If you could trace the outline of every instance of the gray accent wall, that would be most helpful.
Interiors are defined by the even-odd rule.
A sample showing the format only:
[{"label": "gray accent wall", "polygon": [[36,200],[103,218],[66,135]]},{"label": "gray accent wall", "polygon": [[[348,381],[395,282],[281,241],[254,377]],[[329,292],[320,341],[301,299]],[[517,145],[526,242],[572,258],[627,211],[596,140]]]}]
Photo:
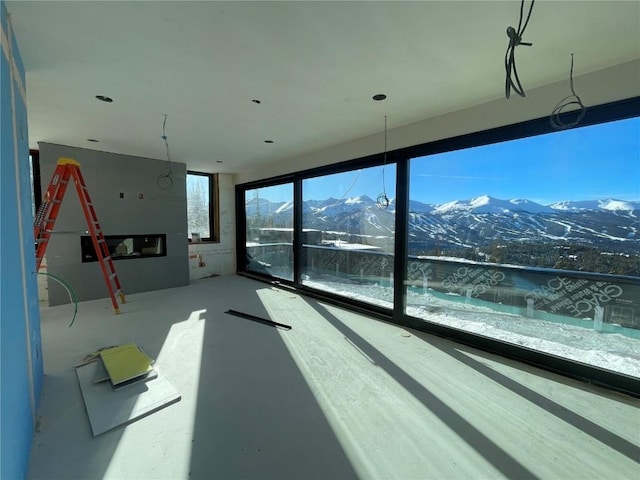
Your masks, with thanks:
[{"label": "gray accent wall", "polygon": [[[39,143],[43,197],[50,182],[59,157],[68,157],[78,161],[104,235],[155,234],[166,234],[167,256],[116,260],[114,266],[125,294],[182,286],[189,284],[186,183],[186,165],[179,163],[171,162],[171,177],[174,183],[168,188],[160,188],[166,185],[158,179],[169,172],[169,163],[165,161],[117,154],[46,143]],[[48,273],[59,277],[72,286],[79,301],[83,301],[108,297],[108,291],[98,262],[82,263],[80,237],[87,234],[87,227],[74,186],[69,184],[46,254]],[[48,278],[49,306],[70,303],[68,292],[52,278]],[[126,311],[126,306],[122,306],[121,311]]]}]

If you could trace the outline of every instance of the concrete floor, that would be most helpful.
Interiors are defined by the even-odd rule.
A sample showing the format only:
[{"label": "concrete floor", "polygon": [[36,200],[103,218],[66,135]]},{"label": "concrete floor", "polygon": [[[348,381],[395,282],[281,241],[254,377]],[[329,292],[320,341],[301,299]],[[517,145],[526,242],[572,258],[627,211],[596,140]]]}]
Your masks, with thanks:
[{"label": "concrete floor", "polygon": [[[629,398],[418,332],[381,322],[242,277],[226,276],[197,281],[188,287],[131,295],[120,316],[113,316],[108,299],[81,303],[74,326],[68,327],[74,308],[70,305],[41,309],[45,378],[29,472],[29,479],[197,479],[456,479],[471,478],[640,479],[640,400]],[[88,353],[101,347],[132,342],[142,346],[182,395],[181,401],[125,427],[93,438],[73,367]],[[231,308],[294,326],[288,332],[223,313]]]}]

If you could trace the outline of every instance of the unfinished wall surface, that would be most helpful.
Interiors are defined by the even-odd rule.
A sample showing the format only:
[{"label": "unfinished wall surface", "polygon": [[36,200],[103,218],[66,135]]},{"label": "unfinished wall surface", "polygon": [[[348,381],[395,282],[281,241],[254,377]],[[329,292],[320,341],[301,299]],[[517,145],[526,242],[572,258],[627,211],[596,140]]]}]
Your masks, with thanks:
[{"label": "unfinished wall surface", "polygon": [[232,274],[236,272],[235,257],[235,191],[232,176],[227,174],[218,174],[219,206],[215,209],[219,216],[219,242],[193,243],[189,245],[190,280],[194,280],[214,275],[223,275]]},{"label": "unfinished wall surface", "polygon": [[24,71],[17,46],[10,27],[5,2],[0,0],[0,33],[2,48],[0,56],[0,286],[0,376],[2,384],[0,391],[0,479],[25,478],[35,425],[37,406],[42,384],[43,370],[33,236],[33,217],[31,207],[31,196],[25,84]]},{"label": "unfinished wall surface", "polygon": [[[43,194],[47,189],[59,157],[69,157],[78,161],[104,235],[166,234],[167,255],[162,257],[130,258],[114,261],[114,265],[125,294],[182,286],[189,284],[186,187],[186,165],[172,162],[171,167],[173,183],[166,188],[161,178],[169,171],[167,161],[122,155],[53,144],[39,143]],[[55,227],[55,233],[47,249],[48,272],[63,279],[73,287],[80,301],[108,297],[106,285],[97,262],[82,263],[80,236],[86,235],[87,227],[75,189],[71,185],[67,191]],[[48,284],[49,306],[70,302],[67,292],[51,279]]]}]

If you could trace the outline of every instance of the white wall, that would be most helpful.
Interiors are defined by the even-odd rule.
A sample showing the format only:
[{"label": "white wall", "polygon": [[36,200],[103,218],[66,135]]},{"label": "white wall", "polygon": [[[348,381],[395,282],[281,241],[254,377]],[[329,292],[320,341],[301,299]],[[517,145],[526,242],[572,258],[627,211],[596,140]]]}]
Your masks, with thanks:
[{"label": "white wall", "polygon": [[[393,150],[521,122],[550,115],[557,102],[571,93],[568,79],[563,81],[527,91],[527,98],[513,96],[508,100],[502,98],[477,106],[388,130],[388,150]],[[235,179],[238,184],[376,154],[382,152],[384,133],[362,138],[327,149],[282,161],[263,168],[237,174]],[[587,107],[630,98],[640,95],[640,59],[603,70],[587,74],[574,78],[574,87]],[[393,124],[393,119],[389,117],[389,122]]]},{"label": "white wall", "polygon": [[[219,190],[220,241],[215,243],[189,244],[189,269],[191,281],[213,275],[223,275],[232,274],[236,272],[235,249],[235,191],[232,175],[224,174],[218,174]],[[205,266],[200,266],[202,261]]]}]

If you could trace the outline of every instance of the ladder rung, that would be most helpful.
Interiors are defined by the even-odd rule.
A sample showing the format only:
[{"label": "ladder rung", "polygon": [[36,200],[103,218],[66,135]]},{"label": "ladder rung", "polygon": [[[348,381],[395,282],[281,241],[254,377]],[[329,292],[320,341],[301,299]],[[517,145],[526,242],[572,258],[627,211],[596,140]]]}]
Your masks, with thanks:
[{"label": "ladder rung", "polygon": [[[114,289],[120,286],[114,266],[108,248],[100,246],[107,244],[96,215],[93,204],[90,198],[89,191],[79,170],[79,164],[72,160],[60,158],[52,179],[47,190],[46,197],[36,213],[34,220],[34,233],[37,237],[34,241],[38,244],[35,254],[38,266],[44,261],[47,245],[54,227],[60,206],[63,202],[64,197],[68,184],[74,183],[78,194],[83,213],[96,248],[97,259],[100,263],[103,276],[108,287],[115,313],[119,313],[116,296],[120,296],[121,303],[124,303],[124,295],[120,289],[114,294]],[[57,204],[57,208],[50,206]],[[107,261],[108,268],[104,267]]]}]

